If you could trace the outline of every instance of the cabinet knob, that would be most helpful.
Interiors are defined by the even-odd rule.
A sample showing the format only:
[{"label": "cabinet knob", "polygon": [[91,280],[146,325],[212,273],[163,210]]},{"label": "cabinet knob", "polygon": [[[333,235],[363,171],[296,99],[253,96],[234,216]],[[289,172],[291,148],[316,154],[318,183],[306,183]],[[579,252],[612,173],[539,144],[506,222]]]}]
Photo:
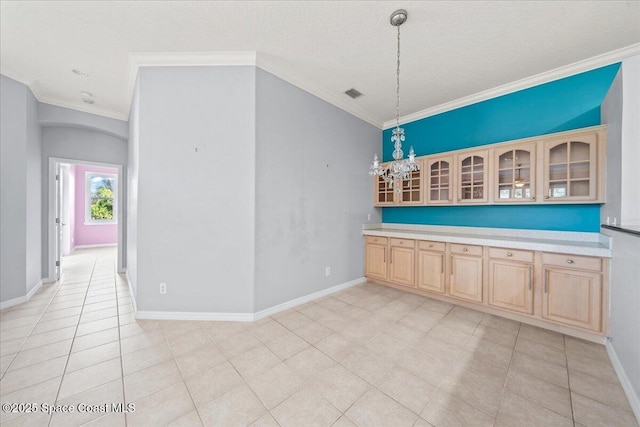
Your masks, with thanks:
[{"label": "cabinet knob", "polygon": [[547,199],[551,198],[548,196],[543,197],[546,199]]},{"label": "cabinet knob", "polygon": [[530,199],[535,201],[535,197],[530,197],[532,198]]},{"label": "cabinet knob", "polygon": [[508,257],[512,257],[514,255],[510,252],[508,252],[507,255]]},{"label": "cabinet knob", "polygon": [[466,248],[463,248],[463,251],[466,252],[468,251],[468,248],[464,247]]},{"label": "cabinet knob", "polygon": [[569,264],[573,264],[575,262],[571,259],[567,259],[567,263]]},{"label": "cabinet knob", "polygon": [[402,241],[400,241],[400,245],[403,245],[404,242]]},{"label": "cabinet knob", "polygon": [[433,244],[429,244],[429,247],[433,247]]}]

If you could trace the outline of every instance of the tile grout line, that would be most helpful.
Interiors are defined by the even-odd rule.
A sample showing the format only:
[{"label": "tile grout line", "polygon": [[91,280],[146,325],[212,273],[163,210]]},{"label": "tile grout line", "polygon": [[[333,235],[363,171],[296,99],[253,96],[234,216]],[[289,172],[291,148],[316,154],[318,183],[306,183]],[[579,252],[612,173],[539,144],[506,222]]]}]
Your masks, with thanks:
[{"label": "tile grout line", "polygon": [[124,382],[124,372],[122,348],[121,342],[120,319],[120,312],[118,300],[118,295],[119,295],[117,283],[117,274],[116,267],[112,263],[113,268],[114,280],[115,294],[116,310],[117,322],[118,340],[118,344],[120,360],[121,379],[122,395],[123,402],[125,410],[124,415],[125,423],[125,427],[129,426],[128,425],[128,420],[127,405],[126,392]]},{"label": "tile grout line", "polygon": [[494,418],[494,424],[498,421],[498,417],[504,396],[507,386],[508,378],[511,371],[514,358],[516,350],[515,348],[517,344],[517,340],[520,334],[522,323],[519,323],[518,328],[518,332],[516,336],[516,342],[514,342],[514,346],[512,350],[508,368],[507,372],[500,397],[498,403],[498,409]]},{"label": "tile grout line", "polygon": [[[79,328],[80,322],[84,308],[84,300],[85,302],[87,297],[90,287],[91,289],[91,279],[93,275],[97,261],[97,256],[93,263],[93,267],[92,267],[87,288],[80,313],[76,326],[69,351],[62,374],[62,377],[56,394],[55,401],[57,403],[63,383],[64,383],[65,376],[72,350],[75,341],[78,328]],[[53,412],[49,417],[48,426],[50,426],[53,418]]]},{"label": "tile grout line", "polygon": [[575,412],[574,410],[573,399],[571,389],[571,377],[569,371],[569,367],[568,356],[566,350],[567,346],[566,345],[566,336],[563,335],[564,353],[567,372],[567,380],[568,384],[569,400],[571,409],[572,419],[574,426],[576,426]]},{"label": "tile grout line", "polygon": [[[37,321],[34,324],[18,349],[13,356],[9,364],[4,372],[0,376],[1,381],[9,370],[9,369],[24,346],[29,337],[31,337],[33,332],[39,323],[46,312],[47,308],[51,305],[51,303],[59,291],[63,284],[59,282],[58,287],[53,295],[40,314]],[[54,282],[58,283],[59,281]]]}]

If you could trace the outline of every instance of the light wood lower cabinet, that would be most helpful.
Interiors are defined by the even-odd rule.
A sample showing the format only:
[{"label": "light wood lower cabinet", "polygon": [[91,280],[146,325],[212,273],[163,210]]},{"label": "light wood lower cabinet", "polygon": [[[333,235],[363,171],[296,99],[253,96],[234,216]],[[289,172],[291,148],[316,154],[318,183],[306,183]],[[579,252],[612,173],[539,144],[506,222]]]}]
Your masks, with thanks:
[{"label": "light wood lower cabinet", "polygon": [[365,245],[366,257],[365,276],[417,293],[495,314],[549,328],[564,333],[574,333],[580,338],[607,335],[607,315],[608,285],[606,281],[609,262],[603,258],[500,248],[406,239],[367,236]]},{"label": "light wood lower cabinet", "polygon": [[483,280],[483,259],[480,257],[455,254],[451,254],[451,280],[449,290],[450,295],[454,297],[466,300],[478,302],[482,302],[483,298],[483,289],[482,284]]},{"label": "light wood lower cabinet", "polygon": [[550,266],[545,266],[543,270],[543,294],[542,317],[550,320],[568,325],[580,327],[596,331],[601,331],[601,319],[602,295],[601,276],[600,272],[593,272]]},{"label": "light wood lower cabinet", "polygon": [[445,252],[435,252],[419,249],[417,253],[417,271],[416,284],[418,288],[428,291],[444,294],[445,292]]},{"label": "light wood lower cabinet", "polygon": [[391,239],[390,247],[389,268],[389,281],[409,286],[415,286],[414,278],[415,260],[415,249],[414,247],[415,241],[411,240],[397,239]]},{"label": "light wood lower cabinet", "polygon": [[365,247],[365,275],[372,278],[386,280],[387,278],[387,238],[376,238],[384,241],[379,243],[368,238]]},{"label": "light wood lower cabinet", "polygon": [[489,266],[488,297],[488,304],[497,307],[527,314],[533,314],[533,265],[517,262],[495,259],[489,259]]}]

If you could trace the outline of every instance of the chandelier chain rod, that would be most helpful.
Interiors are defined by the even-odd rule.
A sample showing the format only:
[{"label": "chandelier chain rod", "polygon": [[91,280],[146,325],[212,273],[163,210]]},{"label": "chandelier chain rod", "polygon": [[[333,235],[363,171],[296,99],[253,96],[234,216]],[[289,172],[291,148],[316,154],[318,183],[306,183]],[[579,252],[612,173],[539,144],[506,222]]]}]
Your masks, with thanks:
[{"label": "chandelier chain rod", "polygon": [[396,101],[396,128],[399,128],[399,117],[400,95],[400,25],[397,25],[397,68],[396,72],[397,76]]}]

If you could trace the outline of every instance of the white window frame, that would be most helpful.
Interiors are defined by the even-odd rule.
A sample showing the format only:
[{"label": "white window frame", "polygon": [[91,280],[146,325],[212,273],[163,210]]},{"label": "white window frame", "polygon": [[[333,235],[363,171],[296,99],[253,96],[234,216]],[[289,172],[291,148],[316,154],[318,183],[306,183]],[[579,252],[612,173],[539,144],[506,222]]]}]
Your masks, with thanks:
[{"label": "white window frame", "polygon": [[[118,190],[118,174],[85,171],[85,216],[84,225],[114,225],[118,223]],[[114,192],[113,219],[104,219],[100,220],[91,218],[91,178],[96,176],[110,178],[114,179],[114,186],[113,190]]]}]

